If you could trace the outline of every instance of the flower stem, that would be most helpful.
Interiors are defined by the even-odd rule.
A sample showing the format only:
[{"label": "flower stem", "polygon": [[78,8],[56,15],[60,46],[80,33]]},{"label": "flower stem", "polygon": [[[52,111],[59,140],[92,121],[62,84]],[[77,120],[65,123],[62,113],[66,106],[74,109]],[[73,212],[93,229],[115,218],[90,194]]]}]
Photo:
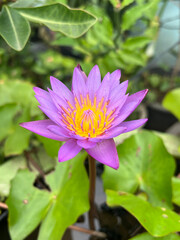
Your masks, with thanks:
[{"label": "flower stem", "polygon": [[96,166],[95,159],[93,158],[89,155],[88,154],[89,170],[89,180],[90,184],[89,191],[89,198],[90,208],[88,218],[89,216],[89,226],[91,230],[95,230],[94,220],[95,212],[95,205],[94,201],[95,195],[95,191],[96,175]]}]

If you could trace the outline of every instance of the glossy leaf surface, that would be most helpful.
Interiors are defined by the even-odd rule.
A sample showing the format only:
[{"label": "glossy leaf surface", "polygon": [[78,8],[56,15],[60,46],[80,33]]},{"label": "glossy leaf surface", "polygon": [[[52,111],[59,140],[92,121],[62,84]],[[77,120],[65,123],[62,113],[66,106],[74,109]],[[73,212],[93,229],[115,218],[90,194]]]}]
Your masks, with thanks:
[{"label": "glossy leaf surface", "polygon": [[15,10],[12,8],[5,5],[0,13],[0,34],[4,39],[7,43],[9,45],[14,49],[18,51],[22,50],[24,47],[29,37],[30,33],[30,26],[28,21],[23,17]]},{"label": "glossy leaf surface", "polygon": [[148,202],[132,194],[128,193],[119,192],[119,193],[111,190],[107,190],[106,192],[107,196],[107,202],[109,206],[121,206],[131,213],[134,217],[135,216],[142,226],[152,235],[156,237],[160,237],[165,236],[173,232],[177,232],[180,231],[180,216],[174,212],[165,208],[155,207],[153,206]]},{"label": "glossy leaf surface", "polygon": [[117,149],[120,162],[120,166],[118,170],[114,170],[106,166],[103,175],[104,188],[109,189],[134,193],[139,187],[141,191],[146,192],[149,200],[153,205],[158,206],[163,206],[171,208],[172,206],[171,200],[172,196],[171,177],[172,177],[175,169],[175,165],[173,157],[168,153],[164,146],[162,141],[159,137],[152,133],[148,131],[143,131],[136,134],[125,140],[123,144],[117,146]]}]

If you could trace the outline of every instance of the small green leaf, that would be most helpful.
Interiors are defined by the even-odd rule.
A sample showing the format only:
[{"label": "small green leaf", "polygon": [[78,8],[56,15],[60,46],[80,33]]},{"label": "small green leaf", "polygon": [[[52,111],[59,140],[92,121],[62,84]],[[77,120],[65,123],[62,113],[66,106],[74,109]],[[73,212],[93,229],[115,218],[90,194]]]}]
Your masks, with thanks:
[{"label": "small green leaf", "polygon": [[180,120],[180,109],[179,111],[180,107],[180,88],[177,88],[173,90],[169,92],[168,92],[163,100],[163,103],[162,101],[163,106],[173,114]]},{"label": "small green leaf", "polygon": [[29,37],[30,33],[30,26],[27,20],[18,13],[17,11],[6,5],[4,5],[1,12],[0,13],[0,34],[4,39],[7,43],[9,45],[16,50],[19,51],[23,49]]},{"label": "small green leaf", "polygon": [[25,159],[21,156],[14,158],[13,159],[8,161],[1,165],[0,166],[0,196],[8,196],[10,188],[10,182],[15,176],[18,170],[26,167],[26,163]]},{"label": "small green leaf", "polygon": [[143,16],[145,16],[149,18],[150,19],[152,19],[155,15],[157,11],[158,4],[160,0],[152,0],[154,1],[150,1],[144,4],[142,2],[134,6],[133,6],[125,12],[123,16],[122,27],[123,31],[127,30],[135,24],[137,20]]},{"label": "small green leaf", "polygon": [[30,121],[30,115],[29,108],[25,109],[22,115],[18,120],[16,124],[16,126],[13,133],[8,137],[5,143],[5,156],[15,155],[20,154],[29,146],[29,140],[31,133],[32,132],[28,131],[20,126],[19,127],[19,123],[23,122]]},{"label": "small green leaf", "polygon": [[123,45],[123,48],[126,48],[130,50],[135,50],[145,47],[151,40],[151,39],[145,36],[139,36],[135,37],[131,37],[126,40]]},{"label": "small green leaf", "polygon": [[150,234],[156,237],[160,237],[165,236],[173,232],[179,232],[180,230],[180,216],[174,212],[170,210],[164,208],[156,207],[153,206],[148,202],[132,194],[120,192],[119,193],[111,190],[107,190],[106,192],[107,196],[107,204],[112,207],[115,206],[121,206],[131,213]]},{"label": "small green leaf", "polygon": [[180,236],[177,234],[171,234],[164,237],[157,237],[159,238],[151,236],[149,233],[143,233],[141,234],[140,234],[130,239],[131,240],[180,240]]},{"label": "small green leaf", "polygon": [[22,240],[28,235],[38,226],[40,222],[45,216],[49,207],[52,197],[47,191],[37,189],[33,185],[35,178],[35,173],[31,172],[27,170],[22,170],[18,172],[18,173],[14,179],[13,179],[9,197],[7,201],[8,206],[9,210],[9,227],[10,233],[12,240]]},{"label": "small green leaf", "polygon": [[16,9],[22,16],[26,18],[30,21],[43,24],[50,28],[50,29],[54,31],[58,31],[70,37],[75,38],[79,37],[85,33],[89,28],[95,24],[96,20],[95,16],[85,11],[76,9],[71,9],[68,7],[59,3],[60,4],[55,4],[44,6],[33,8],[18,8]]},{"label": "small green leaf", "polygon": [[155,206],[162,206],[172,208],[172,192],[171,179],[174,173],[175,167],[175,163],[173,157],[169,154],[165,148],[161,139],[150,131],[142,131],[126,139],[122,144],[117,146],[117,149],[120,162],[120,166],[118,170],[115,170],[105,165],[105,170],[103,174],[104,189],[109,189],[134,193],[139,187],[141,191],[146,191],[148,196],[148,200]]},{"label": "small green leaf", "polygon": [[122,49],[118,51],[118,53],[123,59],[127,64],[131,64],[139,66],[144,66],[146,63],[146,58],[144,54],[144,53],[139,52],[129,49]]}]

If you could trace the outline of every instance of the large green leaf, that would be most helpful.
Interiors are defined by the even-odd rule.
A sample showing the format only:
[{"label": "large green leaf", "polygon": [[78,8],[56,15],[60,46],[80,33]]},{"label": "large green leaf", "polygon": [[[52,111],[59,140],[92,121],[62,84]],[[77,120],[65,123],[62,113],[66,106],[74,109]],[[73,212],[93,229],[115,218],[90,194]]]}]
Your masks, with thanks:
[{"label": "large green leaf", "polygon": [[154,205],[159,206],[172,207],[171,198],[172,200],[172,195],[171,178],[173,175],[175,169],[175,165],[173,157],[168,153],[164,146],[162,141],[159,137],[152,133],[148,131],[143,131],[136,134],[125,140],[123,144],[117,146],[117,149],[120,162],[120,166],[118,170],[115,170],[105,165],[105,170],[103,174],[104,189],[110,189],[134,193],[139,188],[147,193],[149,201]]},{"label": "large green leaf", "polygon": [[130,239],[131,240],[180,240],[180,236],[177,234],[171,234],[167,236],[163,237],[157,237],[159,238],[151,236],[149,233],[143,233],[141,234],[140,234]]},{"label": "large green leaf", "polygon": [[25,159],[21,156],[18,157],[8,161],[1,165],[0,166],[0,196],[8,196],[10,188],[10,182],[15,176],[18,170],[18,169],[22,168],[21,169],[26,167],[26,163]]},{"label": "large green leaf", "polygon": [[30,33],[30,26],[28,21],[15,10],[13,8],[9,7],[6,5],[4,5],[1,12],[0,13],[0,34],[4,39],[7,43],[9,45],[16,50],[19,51],[23,49],[29,37]]},{"label": "large green leaf", "polygon": [[55,240],[59,240],[68,226],[76,222],[78,217],[89,209],[88,196],[88,179],[84,164],[84,160],[88,154],[85,153],[80,153],[72,160],[58,164],[54,172],[53,172],[46,177],[46,181],[52,191],[40,190],[34,187],[33,185],[35,178],[35,174],[27,171],[19,171],[12,183],[10,194],[7,202],[9,209],[9,227],[12,240],[22,240],[39,225],[42,220],[39,233],[38,240],[47,240],[51,239]]},{"label": "large green leaf", "polygon": [[47,240],[51,239],[56,240],[60,240],[66,228],[70,225],[76,222],[78,217],[89,209],[88,196],[88,180],[87,175],[85,169],[83,165],[84,160],[87,155],[88,154],[84,153],[80,154],[72,160],[62,163],[58,163],[56,170],[53,175],[47,176],[46,180],[53,192],[56,199],[51,207],[51,208],[41,226],[39,235],[38,240]]},{"label": "large green leaf", "polygon": [[96,20],[95,16],[92,15],[85,11],[76,9],[71,9],[59,3],[60,4],[55,4],[44,6],[33,8],[16,8],[16,9],[22,16],[26,18],[30,21],[40,23],[45,25],[54,31],[58,31],[70,37],[75,38],[79,37],[87,31],[91,26],[95,24]]},{"label": "large green leaf", "polygon": [[179,111],[180,107],[180,88],[177,88],[173,90],[167,93],[167,94],[163,100],[162,105],[163,103],[163,106],[173,114],[180,120],[180,109]]},{"label": "large green leaf", "polygon": [[48,191],[39,190],[33,186],[35,179],[35,173],[31,172],[27,170],[20,170],[16,176],[13,180],[9,196],[7,202],[9,210],[9,227],[10,233],[12,240],[22,240],[28,235],[38,226],[40,222],[45,216],[47,212],[49,206],[52,200],[52,195],[47,192]]},{"label": "large green leaf", "polygon": [[19,127],[19,123],[30,121],[30,113],[29,108],[26,108],[21,116],[16,123],[14,130],[10,136],[9,135],[5,143],[5,156],[15,155],[20,154],[26,149],[28,148],[29,144],[29,140],[31,133],[32,132],[28,131],[20,126]]},{"label": "large green leaf", "polygon": [[155,207],[153,206],[148,202],[132,194],[128,193],[119,192],[119,193],[111,190],[107,190],[106,192],[107,196],[107,202],[109,206],[121,206],[131,213],[131,214],[137,218],[137,219],[146,230],[152,235],[156,237],[160,237],[165,236],[173,232],[177,232],[180,231],[180,216],[174,212],[165,208]]}]

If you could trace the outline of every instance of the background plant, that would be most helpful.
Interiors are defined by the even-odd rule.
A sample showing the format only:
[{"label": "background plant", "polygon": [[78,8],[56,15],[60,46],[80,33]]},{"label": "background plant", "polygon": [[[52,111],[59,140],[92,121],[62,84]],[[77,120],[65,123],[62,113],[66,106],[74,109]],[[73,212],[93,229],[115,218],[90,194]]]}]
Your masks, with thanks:
[{"label": "background plant", "polygon": [[[66,85],[70,86],[72,70],[79,62],[87,74],[94,64],[98,64],[103,74],[119,68],[123,71],[123,80],[130,79],[129,93],[144,88],[150,88],[147,102],[157,101],[161,103],[163,98],[163,105],[179,119],[179,89],[171,91],[171,89],[179,86],[178,68],[170,69],[164,66],[159,69],[152,69],[163,55],[159,57],[154,56],[155,45],[160,29],[165,25],[161,21],[161,17],[168,1],[155,0],[151,1],[140,0],[108,1],[93,0],[89,1],[32,0],[28,1],[0,1],[0,142],[1,146],[0,155],[0,201],[6,201],[9,208],[9,230],[12,240],[19,240],[25,238],[41,223],[38,239],[60,239],[66,228],[75,223],[78,217],[88,210],[88,179],[83,163],[86,158],[85,152],[79,155],[69,163],[57,164],[57,152],[61,143],[37,136],[19,127],[19,122],[41,119],[45,118],[38,109],[32,88],[34,85],[44,88],[49,87],[49,76],[52,75],[62,80]],[[127,238],[149,240],[153,239],[174,240],[179,239],[180,221],[178,213],[180,201],[179,197],[180,185],[178,176],[179,172],[178,166],[180,141],[177,136],[149,131],[133,132],[133,136],[125,135],[116,139],[121,168],[117,172],[105,166],[102,178],[107,197],[108,206],[121,206],[137,218],[140,224],[147,232],[133,237],[127,236]],[[178,58],[177,42],[166,51],[171,51]],[[66,4],[70,7],[78,9],[73,11],[61,4]],[[68,209],[72,209],[70,217],[63,206]],[[144,207],[148,213],[144,217]],[[71,28],[75,22],[76,29]],[[49,24],[55,21],[59,24]],[[56,227],[60,222],[61,228]],[[76,206],[71,206],[73,201]],[[54,13],[58,8],[58,14]],[[63,219],[66,214],[67,219]]]}]

